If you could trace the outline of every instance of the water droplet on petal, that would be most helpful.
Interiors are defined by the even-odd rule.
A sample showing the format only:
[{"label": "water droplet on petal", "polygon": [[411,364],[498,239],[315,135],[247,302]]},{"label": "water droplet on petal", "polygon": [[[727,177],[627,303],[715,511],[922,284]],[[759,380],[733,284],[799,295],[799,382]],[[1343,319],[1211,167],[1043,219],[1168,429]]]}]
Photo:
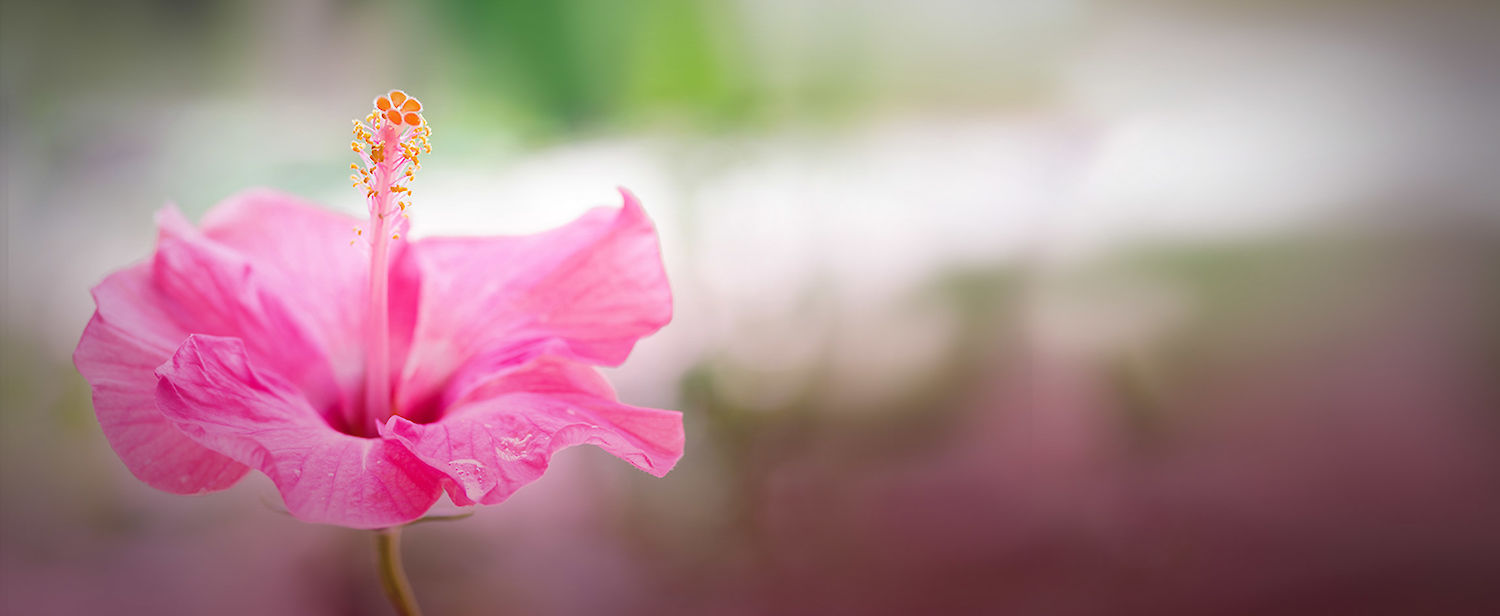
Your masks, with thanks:
[{"label": "water droplet on petal", "polygon": [[515,461],[527,457],[532,451],[535,434],[529,432],[519,437],[500,437],[496,450],[497,456],[506,461]]},{"label": "water droplet on petal", "polygon": [[490,483],[488,470],[482,463],[477,460],[467,458],[450,461],[449,466],[453,471],[455,478],[464,490],[466,496],[471,500],[479,500],[487,490],[486,486]]}]

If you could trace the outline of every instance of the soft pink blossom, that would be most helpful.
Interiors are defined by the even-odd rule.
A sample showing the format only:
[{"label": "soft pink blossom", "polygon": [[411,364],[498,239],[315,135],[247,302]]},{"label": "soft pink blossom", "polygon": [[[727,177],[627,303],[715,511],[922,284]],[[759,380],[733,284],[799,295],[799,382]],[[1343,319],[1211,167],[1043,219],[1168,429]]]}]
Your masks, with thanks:
[{"label": "soft pink blossom", "polygon": [[[92,290],[97,308],[75,352],[75,363],[93,388],[97,417],[111,445],[135,476],[158,489],[185,494],[227,489],[253,468],[271,477],[291,514],[307,521],[370,529],[400,524],[422,517],[444,492],[458,505],[496,504],[543,474],[554,452],[576,444],[594,444],[655,476],[665,475],[682,455],[684,438],[680,413],[623,405],[593,366],[621,364],[637,341],[671,319],[671,300],[654,229],[636,199],[626,190],[622,209],[596,209],[562,228],[536,235],[395,241],[406,228],[390,178],[408,160],[361,153],[371,176],[369,221],[338,215],[289,196],[259,189],[233,197],[207,214],[197,229],[170,206],[159,214],[157,249],[148,261],[112,274]],[[371,144],[410,141],[411,129],[372,116]],[[368,222],[370,243],[350,245],[350,229]]]}]

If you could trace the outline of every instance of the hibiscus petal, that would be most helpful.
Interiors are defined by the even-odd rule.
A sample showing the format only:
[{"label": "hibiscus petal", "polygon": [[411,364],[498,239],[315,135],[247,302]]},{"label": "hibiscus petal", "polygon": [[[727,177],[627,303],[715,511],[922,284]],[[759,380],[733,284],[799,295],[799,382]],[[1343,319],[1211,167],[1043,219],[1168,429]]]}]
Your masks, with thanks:
[{"label": "hibiscus petal", "polygon": [[162,305],[171,320],[183,325],[186,332],[243,338],[258,365],[293,381],[321,409],[341,408],[348,402],[348,388],[337,379],[317,327],[305,320],[308,316],[297,303],[301,290],[292,288],[279,278],[274,268],[215,241],[193,228],[172,208],[157,215],[163,232],[151,264],[152,285],[162,298]]},{"label": "hibiscus petal", "polygon": [[[158,250],[150,262],[115,273],[93,290],[97,310],[75,352],[75,363],[93,388],[96,413],[107,439],[133,474],[154,487],[179,494],[224,489],[242,477],[249,469],[184,437],[155,407],[156,376],[154,372],[192,332],[249,338],[255,356],[320,392],[327,406],[337,397],[329,363],[303,323],[284,303],[299,294],[279,292],[272,250],[239,252],[204,235],[170,206],[158,213]],[[276,212],[303,230],[314,228],[283,212]],[[241,211],[244,198],[231,200],[223,211]],[[295,230],[285,235],[294,240],[303,236]],[[249,255],[269,257],[253,264]]]},{"label": "hibiscus petal", "polygon": [[425,513],[441,494],[439,473],[415,457],[404,445],[388,439],[367,439],[343,434],[330,427],[295,387],[275,374],[255,370],[243,342],[235,338],[195,335],[189,337],[166,364],[158,368],[157,404],[163,414],[194,441],[265,473],[277,486],[290,513],[306,521],[362,528],[377,528],[410,522]]},{"label": "hibiscus petal", "polygon": [[619,365],[639,338],[664,326],[671,319],[671,295],[662,266],[656,232],[635,197],[623,189],[624,205],[620,210],[595,209],[567,226],[542,234],[515,237],[435,238],[414,243],[407,253],[413,263],[399,268],[395,288],[419,283],[417,313],[398,398],[400,407],[418,415],[446,406],[498,369],[547,352],[598,365]]},{"label": "hibiscus petal", "polygon": [[[362,398],[364,355],[364,322],[368,295],[369,252],[364,241],[351,246],[354,226],[364,223],[357,218],[329,211],[293,196],[265,189],[254,189],[230,197],[206,214],[202,223],[202,235],[220,245],[228,247],[251,261],[264,284],[309,326],[307,331],[321,345],[348,404]],[[406,246],[399,242],[391,246],[397,256]]]},{"label": "hibiscus petal", "polygon": [[188,334],[165,315],[160,297],[150,284],[149,267],[143,264],[113,274],[92,291],[99,309],[88,324],[74,354],[74,363],[91,386],[96,414],[108,442],[132,473],[147,484],[171,493],[188,494],[225,489],[239,480],[248,468],[187,438],[158,411],[155,404],[156,368],[170,356],[174,347]]},{"label": "hibiscus petal", "polygon": [[554,357],[544,357],[504,373],[483,384],[435,423],[418,424],[396,415],[380,428],[382,435],[400,440],[423,461],[446,474],[445,488],[456,505],[491,504],[502,502],[522,486],[541,477],[556,451],[577,444],[593,444],[659,478],[669,472],[683,454],[684,436],[681,412],[627,406],[615,401],[613,392],[593,368]]}]

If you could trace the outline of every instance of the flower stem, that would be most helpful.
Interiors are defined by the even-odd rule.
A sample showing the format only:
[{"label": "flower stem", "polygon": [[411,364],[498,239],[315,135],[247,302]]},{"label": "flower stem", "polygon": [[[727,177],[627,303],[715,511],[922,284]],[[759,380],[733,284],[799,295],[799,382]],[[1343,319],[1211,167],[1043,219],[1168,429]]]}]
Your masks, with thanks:
[{"label": "flower stem", "polygon": [[400,527],[394,527],[375,531],[378,565],[382,587],[399,616],[421,616],[421,611],[416,601],[402,564],[400,552]]}]

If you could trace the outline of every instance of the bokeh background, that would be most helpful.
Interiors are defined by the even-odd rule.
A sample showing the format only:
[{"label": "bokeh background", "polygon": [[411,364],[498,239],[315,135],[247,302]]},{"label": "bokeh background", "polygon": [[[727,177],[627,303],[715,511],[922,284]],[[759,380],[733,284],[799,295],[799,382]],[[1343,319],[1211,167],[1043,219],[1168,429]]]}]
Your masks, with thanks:
[{"label": "bokeh background", "polygon": [[0,161],[5,217],[3,351],[0,355],[0,608],[7,614],[384,614],[367,533],[303,524],[275,512],[276,491],[258,474],[227,492],[188,498],[158,493],[133,479],[105,444],[69,355],[93,308],[87,290],[107,273],[150,254],[153,210],[173,201],[193,219],[236,190],[271,185],[355,213],[363,202],[346,184],[348,125],[377,93],[400,86],[424,100],[436,145],[415,185],[414,234],[529,232],[557,225],[631,187],[660,226],[677,318],[609,376],[627,402],[684,411],[689,452],[672,475],[657,481],[589,447],[564,451],[543,480],[464,521],[418,525],[406,533],[408,570],[430,614],[1500,614],[1500,65],[1500,14],[1484,2],[1150,2],[1021,0],[400,2],[325,0],[98,2],[4,0],[0,17]]}]

